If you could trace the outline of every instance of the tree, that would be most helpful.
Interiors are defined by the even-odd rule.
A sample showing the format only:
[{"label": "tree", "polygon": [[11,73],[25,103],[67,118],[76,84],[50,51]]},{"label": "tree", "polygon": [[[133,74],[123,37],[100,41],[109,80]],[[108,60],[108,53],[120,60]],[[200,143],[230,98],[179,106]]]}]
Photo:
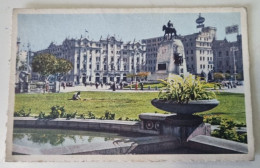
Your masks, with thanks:
[{"label": "tree", "polygon": [[55,67],[57,63],[56,57],[50,54],[43,53],[45,54],[40,54],[34,57],[32,63],[32,68],[33,72],[37,72],[38,73],[45,78],[50,75],[55,73],[56,68]]},{"label": "tree", "polygon": [[53,55],[46,53],[42,53],[44,54],[40,54],[34,57],[32,63],[32,68],[33,72],[37,72],[38,73],[46,79],[49,75],[59,74],[63,75],[70,71],[73,67],[72,63],[66,60],[61,58],[57,58]]},{"label": "tree", "polygon": [[55,71],[58,75],[61,79],[66,73],[67,73],[74,68],[73,67],[73,66],[71,62],[65,59],[61,58],[57,58],[57,60],[56,58],[57,62]]},{"label": "tree", "polygon": [[225,79],[227,80],[231,79],[231,74],[228,72],[227,72],[223,75],[225,75]]},{"label": "tree", "polygon": [[149,74],[149,72],[139,72],[136,76],[141,78],[141,79],[145,78],[146,79]]},{"label": "tree", "polygon": [[217,80],[224,80],[225,76],[221,73],[214,73],[214,79]]}]

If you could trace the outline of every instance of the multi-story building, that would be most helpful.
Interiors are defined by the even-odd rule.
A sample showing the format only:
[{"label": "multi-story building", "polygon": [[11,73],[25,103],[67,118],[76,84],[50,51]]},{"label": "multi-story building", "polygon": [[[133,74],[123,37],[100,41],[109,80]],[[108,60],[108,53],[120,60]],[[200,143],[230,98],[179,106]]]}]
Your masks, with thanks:
[{"label": "multi-story building", "polygon": [[59,58],[63,58],[68,60],[73,63],[73,68],[70,72],[64,79],[66,81],[72,81],[78,84],[82,83],[91,82],[101,82],[105,83],[127,81],[127,74],[135,74],[145,70],[146,52],[146,47],[145,45],[135,41],[133,42],[124,43],[112,36],[106,38],[102,38],[98,41],[91,41],[86,38],[74,39],[65,39],[61,45],[57,45],[52,42],[47,49],[36,52],[36,55],[40,53],[49,53],[54,55]]},{"label": "multi-story building", "polygon": [[182,40],[185,50],[186,61],[187,67],[188,72],[192,73],[192,74],[204,77],[210,81],[213,77],[213,70],[214,66],[213,61],[213,51],[212,49],[213,41],[216,37],[216,28],[212,27],[203,27],[200,32],[189,35],[183,36]]},{"label": "multi-story building", "polygon": [[145,39],[142,40],[142,43],[146,44],[146,63],[145,70],[150,72],[153,73],[156,71],[157,59],[157,54],[159,46],[164,39],[164,38],[162,35],[161,37],[157,37],[153,38]]},{"label": "multi-story building", "polygon": [[232,42],[228,42],[226,39],[222,40],[215,40],[213,41],[214,65],[215,69],[214,70],[215,72],[226,73],[233,75],[236,73],[237,73],[243,76],[243,65],[242,48],[241,35],[237,35],[237,41]]}]

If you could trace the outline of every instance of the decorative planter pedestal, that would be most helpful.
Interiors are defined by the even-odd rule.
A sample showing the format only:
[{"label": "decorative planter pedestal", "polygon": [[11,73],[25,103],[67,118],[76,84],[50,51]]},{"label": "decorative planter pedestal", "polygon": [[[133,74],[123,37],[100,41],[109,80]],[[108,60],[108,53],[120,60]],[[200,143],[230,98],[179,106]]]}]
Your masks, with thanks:
[{"label": "decorative planter pedestal", "polygon": [[180,104],[170,101],[166,101],[155,99],[150,102],[156,107],[162,110],[170,112],[176,114],[170,114],[148,113],[143,113],[138,116],[141,120],[141,128],[148,131],[153,131],[163,135],[170,135],[178,137],[183,142],[184,142],[195,136],[200,135],[210,135],[211,130],[210,129],[210,125],[203,123],[203,118],[199,116],[193,115],[191,114],[198,112],[206,111],[215,107],[220,103],[216,99],[210,100],[205,100],[191,101],[187,104]]},{"label": "decorative planter pedestal", "polygon": [[157,134],[173,136],[180,138],[180,140],[184,142],[191,138],[196,136],[199,135],[210,135],[211,129],[210,130],[210,125],[208,124],[203,123],[203,119],[202,117],[189,115],[190,116],[184,115],[169,114],[149,113],[143,113],[138,116],[141,120],[141,128],[150,132],[152,131],[157,132]]}]

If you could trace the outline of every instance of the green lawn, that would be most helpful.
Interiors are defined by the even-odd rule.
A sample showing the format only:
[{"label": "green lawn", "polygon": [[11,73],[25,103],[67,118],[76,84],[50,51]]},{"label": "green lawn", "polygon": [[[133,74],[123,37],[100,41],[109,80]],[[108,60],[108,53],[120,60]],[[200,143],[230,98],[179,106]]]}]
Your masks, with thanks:
[{"label": "green lawn", "polygon": [[[156,112],[163,113],[165,112],[160,110],[153,107],[150,103],[152,99],[157,97],[158,93],[153,92],[133,93],[105,92],[81,92],[81,97],[89,100],[85,101],[77,101],[67,100],[72,97],[73,93],[59,93],[37,94],[16,94],[15,99],[15,111],[21,110],[23,107],[27,112],[30,108],[33,116],[37,116],[41,111],[47,114],[51,111],[50,108],[56,105],[65,106],[66,113],[72,113],[76,111],[80,114],[85,113],[86,115],[90,111],[98,117],[103,116],[106,110],[116,114],[116,119],[121,117],[124,119],[127,117],[131,119],[137,119],[140,113],[151,112]],[[219,115],[228,118],[232,118],[236,121],[245,122],[245,111],[244,94],[224,93],[218,93],[217,98],[220,102],[219,106],[212,110],[205,112],[199,114],[202,115]]]}]

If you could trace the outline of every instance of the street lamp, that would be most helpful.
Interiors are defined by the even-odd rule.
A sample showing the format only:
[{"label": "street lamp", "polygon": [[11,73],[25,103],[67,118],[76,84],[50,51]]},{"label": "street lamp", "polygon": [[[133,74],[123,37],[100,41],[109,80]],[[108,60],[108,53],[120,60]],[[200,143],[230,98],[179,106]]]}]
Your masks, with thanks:
[{"label": "street lamp", "polygon": [[232,52],[233,57],[234,69],[234,74],[233,72],[234,76],[234,81],[236,84],[236,63],[235,52],[239,50],[238,47],[233,46],[233,47],[230,48],[230,49]]}]

